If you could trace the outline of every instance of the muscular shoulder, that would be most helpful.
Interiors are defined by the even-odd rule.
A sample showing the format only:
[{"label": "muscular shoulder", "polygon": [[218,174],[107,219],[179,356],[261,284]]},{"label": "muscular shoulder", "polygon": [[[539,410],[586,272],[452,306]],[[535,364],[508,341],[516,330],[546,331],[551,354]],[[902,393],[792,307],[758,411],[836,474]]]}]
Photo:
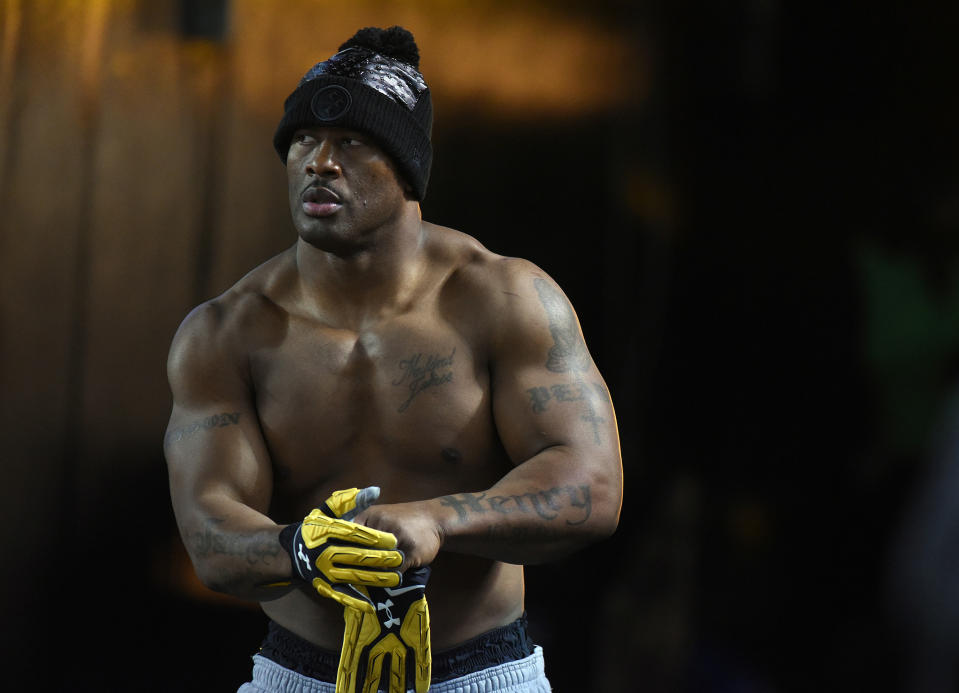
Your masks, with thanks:
[{"label": "muscular shoulder", "polygon": [[534,277],[548,278],[545,272],[531,262],[520,258],[504,256],[490,251],[472,236],[448,228],[434,227],[433,235],[437,240],[433,252],[434,258],[449,266],[449,276],[444,288],[446,292],[479,304],[475,307],[491,306],[495,310],[516,287],[529,283]]},{"label": "muscular shoulder", "polygon": [[226,376],[246,382],[248,358],[252,351],[272,341],[285,326],[285,313],[276,303],[277,284],[285,280],[287,259],[282,254],[255,269],[222,294],[197,306],[183,320],[173,339],[168,360],[168,371],[171,383],[175,390],[178,383],[188,383],[194,386],[212,378]]},{"label": "muscular shoulder", "polygon": [[483,331],[490,342],[510,342],[530,332],[540,331],[547,323],[549,311],[569,312],[571,308],[563,292],[545,271],[532,262],[525,259],[500,255],[489,250],[476,240],[468,235],[446,229],[448,251],[454,258],[449,278],[444,287],[444,305],[452,316],[463,316],[474,326]]}]

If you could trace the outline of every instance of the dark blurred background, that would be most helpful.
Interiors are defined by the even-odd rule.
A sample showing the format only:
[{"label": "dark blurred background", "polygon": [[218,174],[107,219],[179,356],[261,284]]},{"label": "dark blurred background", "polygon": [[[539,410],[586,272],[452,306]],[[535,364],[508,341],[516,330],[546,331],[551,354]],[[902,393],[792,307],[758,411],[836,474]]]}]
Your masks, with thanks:
[{"label": "dark blurred background", "polygon": [[627,486],[621,526],[613,539],[556,565],[529,569],[528,608],[555,690],[679,692],[956,691],[959,648],[959,399],[959,134],[959,8],[935,1],[820,5],[782,0],[418,1],[222,0],[2,0],[0,14],[0,390],[2,624],[5,673],[27,671],[32,691],[231,691],[246,678],[265,623],[256,608],[212,594],[197,583],[175,531],[160,444],[170,406],[164,363],[171,336],[189,308],[225,290],[246,271],[292,244],[283,170],[270,145],[283,100],[304,72],[362,26],[401,24],[414,31],[435,102],[434,167],[424,218],[471,233],[496,252],[530,258],[557,278],[577,307],[591,350],[610,384],[620,421]]}]

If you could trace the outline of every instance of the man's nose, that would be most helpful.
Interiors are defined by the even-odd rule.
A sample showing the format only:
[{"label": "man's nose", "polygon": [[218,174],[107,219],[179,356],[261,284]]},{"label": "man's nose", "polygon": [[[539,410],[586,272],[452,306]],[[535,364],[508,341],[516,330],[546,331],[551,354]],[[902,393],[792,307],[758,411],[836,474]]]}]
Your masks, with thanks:
[{"label": "man's nose", "polygon": [[337,149],[329,139],[322,139],[312,151],[306,162],[308,174],[324,177],[338,177],[342,172],[338,157]]}]

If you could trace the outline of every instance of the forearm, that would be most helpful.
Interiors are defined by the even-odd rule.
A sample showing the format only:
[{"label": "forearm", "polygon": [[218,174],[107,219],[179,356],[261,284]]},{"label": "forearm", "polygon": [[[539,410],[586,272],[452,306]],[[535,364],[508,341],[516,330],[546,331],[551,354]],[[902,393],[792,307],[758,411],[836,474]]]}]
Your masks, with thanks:
[{"label": "forearm", "polygon": [[278,539],[282,526],[275,524],[265,516],[236,502],[221,502],[203,512],[194,512],[181,526],[181,535],[199,577],[204,584],[211,589],[244,599],[255,601],[264,601],[277,598],[289,592],[292,568],[288,553],[283,549]]},{"label": "forearm", "polygon": [[577,465],[574,451],[564,446],[557,446],[543,451],[513,470],[492,487],[484,491],[456,494],[429,501],[441,527],[442,545],[445,550],[483,556],[511,563],[532,564],[558,559],[588,544],[609,536],[617,526],[621,502],[621,476],[617,473],[618,465],[609,465],[609,473],[594,465]]}]

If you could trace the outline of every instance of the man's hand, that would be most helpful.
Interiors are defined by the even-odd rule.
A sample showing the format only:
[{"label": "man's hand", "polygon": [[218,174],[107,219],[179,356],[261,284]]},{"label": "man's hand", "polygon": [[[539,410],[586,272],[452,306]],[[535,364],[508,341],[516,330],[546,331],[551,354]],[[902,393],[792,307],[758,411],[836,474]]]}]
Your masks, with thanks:
[{"label": "man's hand", "polygon": [[404,562],[400,568],[400,572],[432,564],[442,545],[442,529],[429,511],[432,501],[424,501],[371,506],[356,515],[355,521],[370,528],[390,533],[397,538],[397,548],[404,553]]},{"label": "man's hand", "polygon": [[371,487],[362,491],[355,489],[337,492],[327,500],[322,509],[314,509],[301,523],[288,526],[281,531],[280,542],[290,555],[297,576],[313,585],[317,592],[349,606],[358,606],[366,597],[354,587],[358,586],[381,587],[396,587],[400,581],[400,574],[396,570],[402,563],[404,554],[396,549],[397,541],[394,535],[331,516],[327,513],[342,513],[347,516],[353,516],[378,497],[378,489]]}]

